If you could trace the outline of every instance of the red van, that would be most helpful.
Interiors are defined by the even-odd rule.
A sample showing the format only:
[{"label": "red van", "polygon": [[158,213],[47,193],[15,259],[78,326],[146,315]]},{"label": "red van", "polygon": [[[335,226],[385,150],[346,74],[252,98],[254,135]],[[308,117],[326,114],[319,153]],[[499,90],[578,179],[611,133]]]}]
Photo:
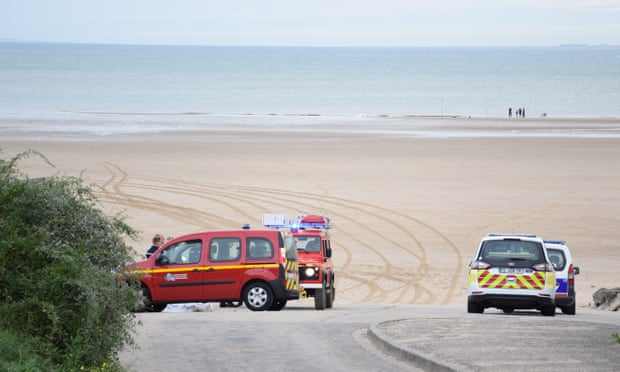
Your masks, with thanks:
[{"label": "red van", "polygon": [[129,270],[139,275],[145,300],[145,311],[162,311],[169,303],[243,301],[248,309],[255,311],[280,310],[285,306],[288,299],[299,299],[299,284],[298,255],[293,236],[286,231],[242,229],[238,230],[206,231],[184,235],[165,243],[150,258],[128,266]]}]

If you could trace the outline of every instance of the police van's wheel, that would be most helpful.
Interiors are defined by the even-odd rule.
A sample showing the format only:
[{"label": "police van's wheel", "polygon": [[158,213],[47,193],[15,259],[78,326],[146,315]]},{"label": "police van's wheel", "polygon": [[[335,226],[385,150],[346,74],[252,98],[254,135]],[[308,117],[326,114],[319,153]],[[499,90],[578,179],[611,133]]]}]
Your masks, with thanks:
[{"label": "police van's wheel", "polygon": [[483,313],[484,311],[484,307],[480,304],[469,301],[468,300],[468,305],[467,307],[468,313]]},{"label": "police van's wheel", "polygon": [[541,311],[542,315],[547,316],[555,316],[555,304],[550,304],[552,305],[547,305],[541,308]]},{"label": "police van's wheel", "polygon": [[244,291],[243,295],[243,299],[245,304],[247,308],[253,311],[263,311],[269,309],[272,305],[273,301],[273,294],[271,288],[265,283],[260,282],[256,282],[248,285]]},{"label": "police van's wheel", "polygon": [[320,310],[321,310],[325,309],[326,305],[326,289],[325,282],[323,282],[322,286],[323,287],[319,289],[315,289],[314,299],[315,301],[315,309]]},{"label": "police van's wheel", "polygon": [[572,305],[561,307],[562,314],[563,313],[569,315],[575,315],[576,313],[576,306],[574,302]]}]

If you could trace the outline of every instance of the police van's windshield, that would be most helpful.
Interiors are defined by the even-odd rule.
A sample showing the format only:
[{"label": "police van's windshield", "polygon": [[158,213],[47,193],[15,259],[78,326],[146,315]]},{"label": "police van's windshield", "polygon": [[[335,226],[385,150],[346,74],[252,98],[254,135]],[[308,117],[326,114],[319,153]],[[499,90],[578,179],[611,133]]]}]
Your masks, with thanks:
[{"label": "police van's windshield", "polygon": [[[480,259],[491,264],[501,264],[509,261],[513,262],[518,266],[530,266],[533,264],[545,262],[542,246],[535,242],[513,239],[509,240],[492,240],[484,242],[483,246],[480,252]],[[519,264],[521,261],[523,264]]]}]

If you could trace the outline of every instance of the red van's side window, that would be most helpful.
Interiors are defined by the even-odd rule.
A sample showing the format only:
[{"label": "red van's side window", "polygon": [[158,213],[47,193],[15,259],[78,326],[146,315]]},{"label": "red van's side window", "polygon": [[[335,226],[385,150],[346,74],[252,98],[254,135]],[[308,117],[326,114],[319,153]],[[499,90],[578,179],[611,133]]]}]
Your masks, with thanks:
[{"label": "red van's side window", "polygon": [[200,261],[202,249],[202,245],[200,240],[190,240],[177,243],[167,248],[159,255],[158,260],[161,264],[173,265],[174,264],[192,264],[197,263]]},{"label": "red van's side window", "polygon": [[238,238],[215,238],[211,240],[210,244],[209,257],[211,262],[237,261],[240,257],[241,249],[241,240]]},{"label": "red van's side window", "polygon": [[260,238],[248,238],[247,243],[247,259],[259,259],[270,258],[274,257],[274,251],[272,243],[268,239]]}]

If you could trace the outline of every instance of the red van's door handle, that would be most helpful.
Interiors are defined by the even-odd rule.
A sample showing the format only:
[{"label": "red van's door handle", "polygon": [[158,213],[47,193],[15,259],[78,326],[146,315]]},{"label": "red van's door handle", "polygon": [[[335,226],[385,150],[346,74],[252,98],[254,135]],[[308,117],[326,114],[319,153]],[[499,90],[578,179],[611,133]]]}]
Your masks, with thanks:
[{"label": "red van's door handle", "polygon": [[204,271],[211,272],[215,271],[215,268],[211,267],[208,268]]}]

